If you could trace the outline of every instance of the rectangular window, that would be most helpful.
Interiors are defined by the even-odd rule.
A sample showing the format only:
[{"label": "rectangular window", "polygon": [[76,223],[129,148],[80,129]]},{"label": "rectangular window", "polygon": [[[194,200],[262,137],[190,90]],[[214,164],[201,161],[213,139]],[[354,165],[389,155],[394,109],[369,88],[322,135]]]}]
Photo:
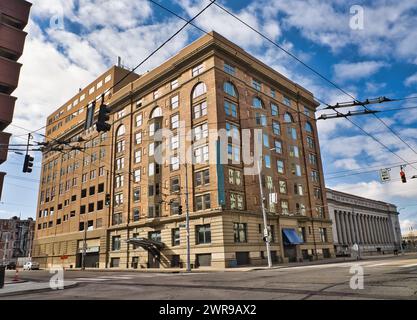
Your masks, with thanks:
[{"label": "rectangular window", "polygon": [[292,127],[288,127],[288,134],[293,140],[297,140],[297,133],[296,129]]},{"label": "rectangular window", "polygon": [[121,236],[113,236],[112,239],[112,251],[116,251],[120,250],[121,246]]},{"label": "rectangular window", "polygon": [[279,135],[281,134],[281,130],[280,125],[278,122],[274,121],[272,121],[273,132],[275,135]]},{"label": "rectangular window", "polygon": [[177,114],[171,117],[171,129],[177,129],[179,126],[179,115]]},{"label": "rectangular window", "polygon": [[232,66],[226,63],[224,63],[224,71],[229,74],[231,75],[235,75],[235,67]]},{"label": "rectangular window", "polygon": [[195,172],[195,185],[197,186],[201,186],[209,183],[210,182],[210,178],[209,171],[208,169],[206,170]]},{"label": "rectangular window", "polygon": [[141,131],[135,134],[135,143],[138,144],[142,143],[142,133]]},{"label": "rectangular window", "polygon": [[196,209],[197,211],[202,210],[208,209],[211,207],[210,198],[210,194],[203,194],[205,195],[200,195],[195,197],[195,203]]},{"label": "rectangular window", "polygon": [[140,210],[138,208],[134,208],[133,211],[133,221],[135,222],[139,221],[140,215]]},{"label": "rectangular window", "polygon": [[179,86],[179,82],[178,79],[176,79],[172,81],[171,84],[171,90],[175,89]]},{"label": "rectangular window", "polygon": [[193,135],[194,141],[198,141],[204,138],[207,138],[208,136],[208,125],[207,123],[203,123],[203,124],[197,126],[193,128]]},{"label": "rectangular window", "polygon": [[288,97],[284,96],[283,98],[283,102],[282,100],[283,104],[284,104],[288,106],[291,106],[291,101]]},{"label": "rectangular window", "polygon": [[278,173],[284,174],[284,162],[281,160],[277,160],[277,169]]},{"label": "rectangular window", "polygon": [[118,170],[122,170],[124,167],[124,158],[119,158],[117,159],[116,160],[116,169]]},{"label": "rectangular window", "polygon": [[299,150],[297,146],[290,146],[290,156],[292,157],[299,158]]},{"label": "rectangular window", "polygon": [[171,178],[171,184],[170,182],[171,192],[179,192],[180,190],[180,180],[178,176],[176,177]]},{"label": "rectangular window", "polygon": [[272,103],[271,104],[271,112],[272,116],[278,116],[279,114],[279,110],[277,105]]},{"label": "rectangular window", "polygon": [[307,139],[307,144],[309,148],[314,149],[315,147],[314,139],[313,138],[308,136]]},{"label": "rectangular window", "polygon": [[277,153],[282,154],[282,142],[277,140],[274,141],[275,151]]},{"label": "rectangular window", "polygon": [[264,147],[269,148],[269,138],[268,134],[264,133],[263,136],[263,143]]},{"label": "rectangular window", "polygon": [[140,182],[141,180],[141,170],[140,168],[135,170],[134,171],[134,182]]},{"label": "rectangular window", "polygon": [[135,158],[134,162],[136,163],[140,163],[141,161],[142,154],[141,149],[137,150],[135,152]]},{"label": "rectangular window", "polygon": [[143,118],[142,114],[138,114],[137,116],[136,114],[135,121],[136,127],[140,127],[141,126],[143,122]]},{"label": "rectangular window", "polygon": [[207,102],[205,101],[193,106],[193,115],[194,119],[197,119],[203,116],[206,116],[207,114]]},{"label": "rectangular window", "polygon": [[197,66],[192,69],[192,76],[194,77],[200,74],[204,71],[204,66],[205,65],[201,64]]},{"label": "rectangular window", "polygon": [[137,189],[133,191],[133,201],[136,202],[140,201],[140,189]]},{"label": "rectangular window", "polygon": [[224,103],[225,114],[232,117],[237,118],[237,105],[231,102],[225,100]]},{"label": "rectangular window", "polygon": [[262,84],[261,83],[261,82],[255,79],[252,80],[252,85],[255,90],[260,91],[261,91]]},{"label": "rectangular window", "polygon": [[311,178],[313,182],[318,183],[319,183],[319,175],[318,171],[313,170],[312,172],[311,170]]},{"label": "rectangular window", "polygon": [[327,243],[327,232],[326,228],[319,228],[319,230],[321,242],[325,243],[326,241]]},{"label": "rectangular window", "polygon": [[209,159],[209,146],[207,145],[203,145],[205,146],[201,146],[194,149],[194,163],[197,164],[202,164],[206,163]]},{"label": "rectangular window", "polygon": [[179,104],[179,95],[177,95],[172,97],[171,98],[171,108],[174,109],[178,108]]},{"label": "rectangular window", "polygon": [[116,188],[120,188],[123,187],[124,178],[125,177],[121,175],[117,175],[115,180]]},{"label": "rectangular window", "polygon": [[116,143],[116,151],[117,153],[122,152],[125,150],[125,140],[121,140],[117,142]]},{"label": "rectangular window", "polygon": [[180,163],[179,158],[178,156],[171,156],[170,161],[171,172],[172,171],[179,170],[179,164],[180,166],[179,161]]},{"label": "rectangular window", "polygon": [[267,168],[271,168],[271,160],[269,155],[265,155],[264,157],[265,167]]},{"label": "rectangular window", "polygon": [[228,146],[228,159],[231,160],[236,163],[236,162],[239,163],[240,161],[240,147],[229,143]]},{"label": "rectangular window", "polygon": [[162,242],[161,235],[161,231],[151,231],[149,232],[148,233],[148,239],[158,242]]},{"label": "rectangular window", "polygon": [[234,242],[237,243],[247,242],[247,224],[245,223],[235,223],[233,224],[234,234]]},{"label": "rectangular window", "polygon": [[289,215],[289,208],[288,201],[284,200],[281,200],[281,213],[284,215]]},{"label": "rectangular window", "polygon": [[286,194],[287,192],[287,188],[286,181],[284,181],[280,180],[279,183],[279,190],[281,194]]},{"label": "rectangular window", "polygon": [[317,166],[317,156],[314,154],[309,154],[309,161],[311,165],[316,166]]},{"label": "rectangular window", "polygon": [[180,244],[180,230],[179,228],[175,228],[173,229],[172,230],[172,246],[179,246]]},{"label": "rectangular window", "polygon": [[210,224],[205,224],[207,225],[197,225],[196,228],[196,239],[197,244],[206,244],[211,243],[211,229]]}]

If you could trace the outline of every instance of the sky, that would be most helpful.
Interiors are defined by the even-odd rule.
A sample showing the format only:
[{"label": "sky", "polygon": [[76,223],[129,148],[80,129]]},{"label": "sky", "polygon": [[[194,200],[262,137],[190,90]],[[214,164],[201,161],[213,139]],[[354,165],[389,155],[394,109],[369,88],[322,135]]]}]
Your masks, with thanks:
[{"label": "sky", "polygon": [[[353,6],[359,1],[331,0],[276,0],[272,1],[260,0],[245,1],[217,0],[220,4],[293,54],[340,88],[359,100],[378,97],[401,98],[417,96],[417,0],[405,0],[400,2],[393,0],[361,1],[359,11]],[[132,68],[185,23],[148,0],[33,0],[24,53],[19,61],[23,64],[18,88],[13,94],[17,99],[13,123],[6,130],[13,134],[11,143],[25,143],[28,130],[37,130],[45,125],[46,117],[99,75],[116,63],[119,55],[126,67]],[[417,106],[417,98],[371,106],[375,110],[398,109],[377,114],[387,126],[370,114],[351,118],[358,126],[383,143],[384,147],[344,118],[317,121],[326,186],[338,190],[396,204],[399,209],[402,230],[417,229],[417,179],[410,179],[417,171],[410,163],[404,168],[409,182],[401,184],[398,166],[390,171],[392,180],[386,183],[380,182],[378,169],[413,162],[417,169],[417,109],[400,109]],[[351,101],[350,97],[324,80],[223,11],[213,5],[193,22],[206,31],[215,30],[279,72],[313,92],[316,97],[327,104]],[[7,171],[0,208],[0,218],[8,218],[14,215],[35,218],[41,162],[41,153],[35,153],[35,169],[30,175],[22,173],[23,156],[10,152],[6,163],[0,166],[0,171]],[[204,34],[192,26],[188,26],[136,72],[142,73],[155,67]],[[155,0],[188,20],[207,4],[208,0]],[[42,141],[41,130],[34,134],[35,141]],[[403,141],[396,137],[389,128],[398,134]]]}]

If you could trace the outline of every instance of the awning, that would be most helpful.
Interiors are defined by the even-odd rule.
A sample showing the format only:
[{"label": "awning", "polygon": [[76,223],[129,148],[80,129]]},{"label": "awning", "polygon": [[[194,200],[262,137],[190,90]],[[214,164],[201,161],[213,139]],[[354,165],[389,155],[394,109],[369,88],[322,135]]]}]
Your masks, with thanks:
[{"label": "awning", "polygon": [[303,243],[296,231],[293,229],[289,229],[285,228],[287,229],[282,229],[282,231],[285,245],[286,244],[291,244],[295,245]]},{"label": "awning", "polygon": [[164,247],[164,243],[160,242],[145,238],[131,238],[126,241],[127,243],[139,246],[149,251],[154,254],[156,254],[160,252],[160,250]]}]

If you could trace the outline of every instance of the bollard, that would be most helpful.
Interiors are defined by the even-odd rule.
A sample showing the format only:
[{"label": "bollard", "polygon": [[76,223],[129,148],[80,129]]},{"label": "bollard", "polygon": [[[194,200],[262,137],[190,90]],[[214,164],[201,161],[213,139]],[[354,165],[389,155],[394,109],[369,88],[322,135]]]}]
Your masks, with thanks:
[{"label": "bollard", "polygon": [[0,266],[0,289],[4,287],[5,277],[5,271],[6,267],[4,266]]}]

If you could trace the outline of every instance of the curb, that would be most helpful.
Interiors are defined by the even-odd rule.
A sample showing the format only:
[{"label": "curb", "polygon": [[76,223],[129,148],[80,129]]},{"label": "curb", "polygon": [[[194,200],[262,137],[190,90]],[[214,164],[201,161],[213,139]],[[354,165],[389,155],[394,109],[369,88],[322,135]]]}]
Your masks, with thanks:
[{"label": "curb", "polygon": [[[1,290],[0,293],[0,299],[3,297],[15,296],[29,294],[44,292],[49,291],[61,291],[59,290],[54,290],[48,287],[49,288],[31,289],[25,290],[7,293],[1,293]],[[64,289],[61,289],[61,290],[73,288],[78,286],[78,282],[73,282],[75,283],[69,284],[64,286]]]}]

